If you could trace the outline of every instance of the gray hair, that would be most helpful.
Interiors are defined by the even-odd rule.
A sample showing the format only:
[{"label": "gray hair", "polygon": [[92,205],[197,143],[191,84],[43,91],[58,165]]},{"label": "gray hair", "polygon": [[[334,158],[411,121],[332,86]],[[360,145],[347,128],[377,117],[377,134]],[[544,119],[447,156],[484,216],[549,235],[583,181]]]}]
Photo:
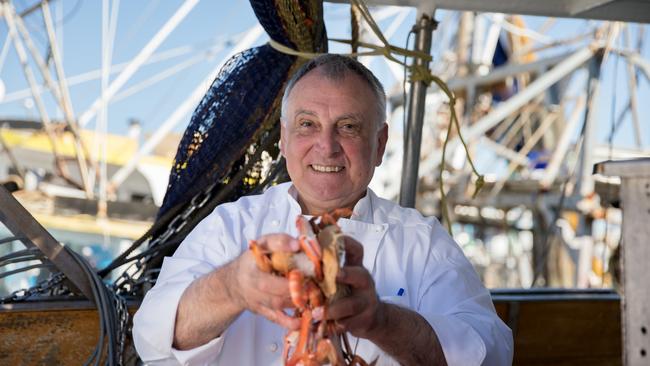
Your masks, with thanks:
[{"label": "gray hair", "polygon": [[351,72],[359,76],[365,81],[372,91],[376,100],[377,126],[381,127],[385,121],[386,115],[386,95],[383,86],[371,71],[358,61],[349,57],[336,54],[325,54],[316,57],[310,60],[301,67],[290,79],[287,83],[282,101],[281,110],[281,116],[284,118],[286,111],[286,105],[290,94],[297,82],[312,70],[317,69],[322,75],[328,79],[337,81],[345,78],[347,72]]}]

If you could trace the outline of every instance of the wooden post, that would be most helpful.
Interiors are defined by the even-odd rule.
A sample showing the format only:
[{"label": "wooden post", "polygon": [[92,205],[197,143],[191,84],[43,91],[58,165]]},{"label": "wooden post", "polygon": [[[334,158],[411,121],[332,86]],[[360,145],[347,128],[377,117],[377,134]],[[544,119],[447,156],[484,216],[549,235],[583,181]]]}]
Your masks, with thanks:
[{"label": "wooden post", "polygon": [[620,266],[623,287],[621,308],[622,314],[623,364],[630,366],[650,365],[650,272],[648,268],[650,260],[650,157],[632,160],[620,161],[610,161],[596,164],[594,171],[607,176],[619,176],[621,180],[620,196],[623,213],[623,229]]}]

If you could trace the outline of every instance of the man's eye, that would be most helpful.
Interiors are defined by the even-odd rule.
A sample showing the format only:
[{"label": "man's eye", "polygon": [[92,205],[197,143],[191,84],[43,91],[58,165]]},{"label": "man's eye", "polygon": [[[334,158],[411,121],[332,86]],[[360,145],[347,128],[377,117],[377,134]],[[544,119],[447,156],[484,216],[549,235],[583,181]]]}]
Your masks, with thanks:
[{"label": "man's eye", "polygon": [[304,128],[308,128],[313,126],[315,124],[312,121],[308,120],[303,120],[299,122],[299,127]]},{"label": "man's eye", "polygon": [[353,123],[344,123],[339,126],[339,129],[344,133],[354,133],[358,131],[358,125]]}]

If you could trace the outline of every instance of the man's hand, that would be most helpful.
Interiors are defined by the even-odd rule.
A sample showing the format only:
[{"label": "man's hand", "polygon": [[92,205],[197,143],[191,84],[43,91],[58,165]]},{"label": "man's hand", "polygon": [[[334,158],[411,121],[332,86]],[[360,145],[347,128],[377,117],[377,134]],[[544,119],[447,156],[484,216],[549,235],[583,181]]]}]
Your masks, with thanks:
[{"label": "man's hand", "polygon": [[[337,282],[350,285],[352,291],[351,295],[338,300],[329,306],[328,317],[336,321],[342,331],[346,331],[357,337],[368,339],[390,355],[402,365],[446,365],[445,357],[436,333],[426,320],[419,314],[409,309],[381,302],[376,292],[373,279],[368,271],[362,266],[363,252],[363,246],[352,238],[346,237],[346,264],[339,272]],[[405,343],[403,339],[410,339],[413,341]]]},{"label": "man's hand", "polygon": [[357,337],[368,338],[375,327],[380,327],[383,321],[383,304],[379,301],[371,275],[363,266],[363,246],[355,240],[345,236],[346,254],[345,266],[340,269],[337,278],[337,282],[349,285],[351,289],[351,295],[338,300],[331,304],[328,310],[328,318],[335,320],[340,327]]},{"label": "man's hand", "polygon": [[[231,282],[229,288],[233,296],[237,300],[241,307],[263,316],[271,321],[289,329],[298,329],[300,324],[299,320],[284,313],[283,309],[293,307],[289,292],[288,279],[260,271],[256,264],[252,251],[247,251],[235,261],[233,270],[235,278]],[[298,240],[286,234],[271,234],[263,236],[256,241],[262,251],[268,250],[274,252],[282,251],[289,252],[296,252],[299,248]]]},{"label": "man's hand", "polygon": [[[185,291],[181,297],[176,315],[173,346],[177,349],[190,349],[204,344],[217,337],[246,309],[261,315],[289,329],[298,329],[300,320],[287,316],[282,309],[293,306],[290,299],[288,281],[284,278],[260,271],[257,267],[251,251],[247,251],[235,260],[195,280]],[[263,250],[280,251],[296,251],[299,243],[293,238],[284,234],[272,234],[261,237],[257,242]]]}]

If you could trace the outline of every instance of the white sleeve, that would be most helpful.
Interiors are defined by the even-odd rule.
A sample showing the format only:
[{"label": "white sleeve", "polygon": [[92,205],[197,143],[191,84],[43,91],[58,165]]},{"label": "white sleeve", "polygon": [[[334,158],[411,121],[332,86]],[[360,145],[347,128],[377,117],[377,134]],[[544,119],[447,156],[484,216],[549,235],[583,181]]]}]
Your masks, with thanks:
[{"label": "white sleeve", "polygon": [[177,350],[172,347],[177,307],[184,291],[194,280],[233,260],[241,251],[239,241],[228,232],[226,220],[215,211],[201,222],[183,241],[173,256],[165,258],[156,284],[146,295],[133,320],[133,338],[136,349],[140,357],[146,364],[175,365],[200,365],[212,363],[220,353],[223,342],[223,335],[199,347],[184,351]]},{"label": "white sleeve", "polygon": [[[513,340],[511,331],[496,314],[489,291],[484,287],[475,271],[460,249],[446,233],[439,230],[433,236],[432,248],[424,274],[418,300],[417,310],[432,326],[438,337],[449,365],[511,365],[513,354]],[[437,249],[445,246],[441,254]]]}]

